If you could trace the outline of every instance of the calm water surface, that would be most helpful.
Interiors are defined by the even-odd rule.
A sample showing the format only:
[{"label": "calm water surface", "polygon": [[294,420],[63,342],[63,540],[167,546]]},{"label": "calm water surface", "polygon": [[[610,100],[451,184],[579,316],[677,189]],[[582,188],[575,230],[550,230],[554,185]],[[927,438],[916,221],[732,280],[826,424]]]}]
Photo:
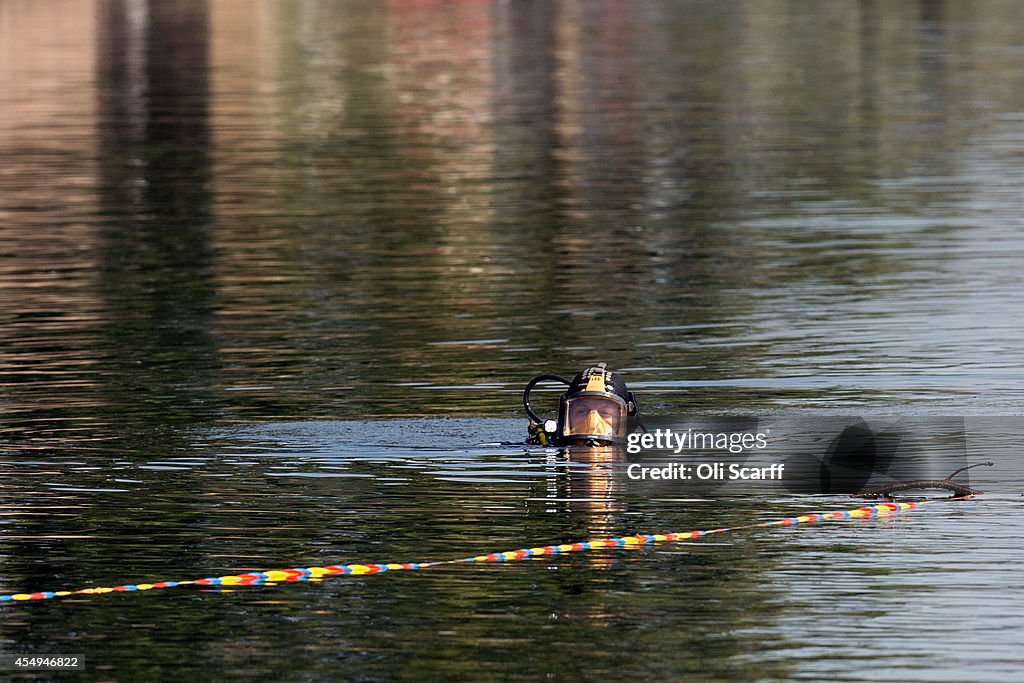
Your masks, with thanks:
[{"label": "calm water surface", "polygon": [[84,653],[91,680],[575,679],[611,676],[778,680],[1021,680],[1024,593],[1020,415],[1024,404],[1024,152],[1024,19],[1016,2],[825,3],[601,2],[446,3],[201,0],[4,1],[0,15],[0,593],[189,578],[291,566],[442,559],[591,537],[724,526],[855,505],[848,497],[799,495],[764,486],[652,492],[630,484],[619,459],[524,449],[519,390],[530,377],[605,360],[624,373],[649,415],[851,415],[972,417],[967,460],[997,460],[969,480],[987,493],[974,501],[931,506],[899,519],[752,531],[633,551],[609,550],[479,568],[463,566],[215,593],[183,589],[2,606],[0,653]]}]

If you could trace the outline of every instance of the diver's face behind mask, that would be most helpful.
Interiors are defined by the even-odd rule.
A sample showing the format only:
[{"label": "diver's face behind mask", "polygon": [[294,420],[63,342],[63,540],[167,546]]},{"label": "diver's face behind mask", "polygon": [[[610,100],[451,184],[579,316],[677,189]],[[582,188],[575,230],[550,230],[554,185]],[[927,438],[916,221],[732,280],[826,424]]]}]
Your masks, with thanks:
[{"label": "diver's face behind mask", "polygon": [[618,397],[604,393],[593,393],[585,392],[566,399],[563,420],[563,438],[575,442],[585,442],[594,441],[607,443],[621,440],[625,437],[627,409],[626,403]]}]

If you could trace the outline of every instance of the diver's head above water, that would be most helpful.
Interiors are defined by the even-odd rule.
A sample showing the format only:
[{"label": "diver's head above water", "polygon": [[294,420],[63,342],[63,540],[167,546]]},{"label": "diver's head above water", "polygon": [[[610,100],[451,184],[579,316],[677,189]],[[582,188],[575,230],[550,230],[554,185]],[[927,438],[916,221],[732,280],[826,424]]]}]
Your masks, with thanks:
[{"label": "diver's head above water", "polygon": [[[529,442],[544,445],[606,445],[624,441],[628,432],[628,418],[638,415],[637,401],[620,376],[607,370],[605,362],[581,371],[571,382],[558,375],[539,375],[531,380],[524,391],[524,406],[531,419]],[[557,418],[544,420],[532,410],[529,398],[534,386],[543,381],[558,382],[569,386],[559,399]]]}]

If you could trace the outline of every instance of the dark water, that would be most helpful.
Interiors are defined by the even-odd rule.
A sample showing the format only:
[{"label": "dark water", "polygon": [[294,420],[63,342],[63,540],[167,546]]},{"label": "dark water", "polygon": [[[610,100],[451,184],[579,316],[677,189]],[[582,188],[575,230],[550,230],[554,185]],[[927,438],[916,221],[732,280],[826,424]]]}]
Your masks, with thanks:
[{"label": "dark water", "polygon": [[756,531],[634,551],[609,550],[480,568],[462,566],[218,593],[183,589],[2,605],[0,653],[84,653],[91,680],[573,679],[613,676],[778,680],[1020,680],[1023,590],[1019,419],[1024,392],[1024,194],[1024,19],[1016,2],[492,2],[4,1],[0,14],[0,593],[197,577],[287,566],[429,560],[640,531],[684,531],[857,505],[845,496],[804,496],[756,486],[652,496],[625,483],[616,462],[521,448],[520,388],[536,372],[571,372],[600,359],[623,371],[649,415],[828,414],[978,417],[966,457],[998,461],[969,479],[987,494],[969,503],[937,504],[897,519]]}]

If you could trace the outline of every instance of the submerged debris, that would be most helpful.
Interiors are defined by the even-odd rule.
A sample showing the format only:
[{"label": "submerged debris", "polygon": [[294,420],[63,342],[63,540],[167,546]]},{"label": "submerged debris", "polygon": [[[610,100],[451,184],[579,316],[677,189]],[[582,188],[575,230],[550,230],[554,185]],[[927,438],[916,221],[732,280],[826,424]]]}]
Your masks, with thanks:
[{"label": "submerged debris", "polygon": [[917,489],[945,489],[951,491],[957,496],[971,496],[979,494],[980,492],[967,486],[951,481],[957,474],[977,466],[994,466],[990,460],[959,468],[943,480],[912,480],[894,483],[862,491],[852,495],[863,498],[876,498],[887,497],[896,492]]}]

